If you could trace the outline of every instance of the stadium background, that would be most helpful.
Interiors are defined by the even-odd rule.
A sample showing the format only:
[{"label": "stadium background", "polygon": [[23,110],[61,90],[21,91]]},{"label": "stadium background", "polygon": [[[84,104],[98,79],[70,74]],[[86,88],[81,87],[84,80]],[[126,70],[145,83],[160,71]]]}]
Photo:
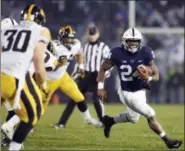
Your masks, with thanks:
[{"label": "stadium background", "polygon": [[[83,45],[87,40],[87,32],[88,26],[95,23],[98,27],[100,31],[102,40],[108,44],[111,48],[120,44],[120,40],[123,33],[126,29],[132,25],[138,27],[142,27],[142,31],[144,35],[144,43],[152,47],[156,55],[156,62],[160,72],[160,81],[153,83],[150,92],[148,92],[148,103],[179,103],[184,104],[184,4],[180,1],[139,1],[135,2],[129,1],[81,1],[79,0],[75,1],[43,0],[42,1],[36,0],[2,0],[1,17],[10,17],[19,21],[21,9],[26,5],[31,3],[35,3],[41,6],[46,11],[47,22],[46,26],[51,30],[53,40],[57,38],[58,31],[62,25],[71,24],[75,29],[77,34],[77,38],[79,38]],[[114,103],[119,102],[119,97],[117,94],[117,89],[119,85],[119,79],[117,75],[116,69],[114,69],[111,76],[107,81],[106,86],[108,93],[108,98],[107,102]],[[52,99],[54,103],[62,102],[66,102],[67,98],[62,93],[57,91]],[[73,62],[68,71],[72,72],[75,62]],[[91,102],[91,95],[87,93],[87,100]]]}]

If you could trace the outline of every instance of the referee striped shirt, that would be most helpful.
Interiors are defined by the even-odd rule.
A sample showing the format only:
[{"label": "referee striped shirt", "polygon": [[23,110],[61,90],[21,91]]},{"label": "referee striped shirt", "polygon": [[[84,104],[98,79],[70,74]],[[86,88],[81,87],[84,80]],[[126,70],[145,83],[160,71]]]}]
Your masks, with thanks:
[{"label": "referee striped shirt", "polygon": [[83,52],[85,67],[85,71],[90,72],[95,72],[95,71],[99,72],[101,64],[102,64],[103,60],[107,58],[110,51],[110,49],[104,42],[98,41],[100,42],[92,43],[86,43],[83,48]]}]

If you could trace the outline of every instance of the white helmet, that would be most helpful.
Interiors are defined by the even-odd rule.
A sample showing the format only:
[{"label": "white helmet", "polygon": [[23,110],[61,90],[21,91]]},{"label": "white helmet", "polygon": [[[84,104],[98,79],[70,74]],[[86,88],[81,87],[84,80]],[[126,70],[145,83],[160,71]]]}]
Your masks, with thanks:
[{"label": "white helmet", "polygon": [[8,28],[12,28],[10,27],[14,26],[19,24],[13,19],[9,18],[3,18],[5,19],[1,20],[1,30],[7,29]]},{"label": "white helmet", "polygon": [[140,49],[140,45],[143,38],[142,34],[141,33],[138,29],[134,28],[129,28],[129,29],[125,31],[122,37],[122,41],[121,41],[125,48],[127,50],[132,53],[134,53]]}]

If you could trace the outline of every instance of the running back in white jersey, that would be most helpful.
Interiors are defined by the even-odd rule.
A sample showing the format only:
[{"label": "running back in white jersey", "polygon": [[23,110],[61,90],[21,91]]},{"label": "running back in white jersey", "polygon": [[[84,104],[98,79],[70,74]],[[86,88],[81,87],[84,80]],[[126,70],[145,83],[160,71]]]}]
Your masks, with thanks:
[{"label": "running back in white jersey", "polygon": [[28,70],[32,61],[35,48],[37,42],[39,41],[43,41],[46,43],[48,43],[50,39],[50,35],[49,30],[46,30],[46,28],[44,28],[33,22],[22,21],[20,24],[9,29],[5,30],[2,31],[1,36],[2,47],[1,60],[1,72],[3,72],[9,75],[11,75],[17,78],[23,78]]}]

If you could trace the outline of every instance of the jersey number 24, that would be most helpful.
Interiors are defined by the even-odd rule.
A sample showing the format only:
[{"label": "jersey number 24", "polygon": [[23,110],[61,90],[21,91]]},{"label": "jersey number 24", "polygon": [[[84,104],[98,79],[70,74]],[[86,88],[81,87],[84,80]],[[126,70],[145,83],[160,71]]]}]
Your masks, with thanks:
[{"label": "jersey number 24", "polygon": [[121,71],[121,80],[124,81],[133,81],[133,77],[129,75],[132,73],[132,67],[129,65],[121,65],[120,68],[122,70],[127,70],[125,71]]}]

